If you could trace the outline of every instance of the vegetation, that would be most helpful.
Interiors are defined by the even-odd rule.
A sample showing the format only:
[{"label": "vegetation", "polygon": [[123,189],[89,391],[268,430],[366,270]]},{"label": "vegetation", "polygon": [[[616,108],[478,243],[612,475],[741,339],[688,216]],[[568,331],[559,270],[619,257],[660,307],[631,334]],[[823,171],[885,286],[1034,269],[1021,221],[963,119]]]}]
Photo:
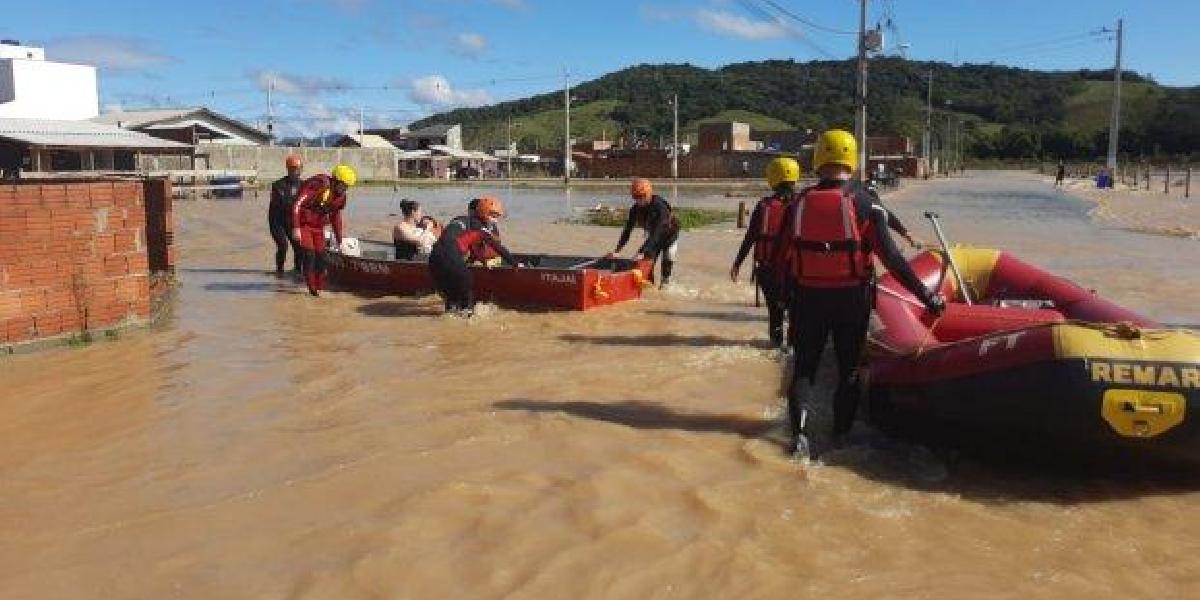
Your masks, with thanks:
[{"label": "vegetation", "polygon": [[[727,210],[686,207],[674,207],[672,212],[679,221],[682,230],[689,230],[715,224],[731,222],[736,219],[736,212]],[[607,208],[589,211],[581,221],[584,224],[602,226],[620,227],[625,225],[627,217],[627,210]]]},{"label": "vegetation", "polygon": [[[902,135],[919,140],[924,127],[927,81],[931,69],[934,75],[933,102],[936,111],[932,127],[935,142],[950,141],[955,121],[962,121],[966,153],[983,158],[1048,158],[1089,159],[1104,155],[1107,145],[1108,106],[1111,102],[1111,71],[1041,72],[996,65],[929,63],[882,57],[871,62],[869,94],[869,132]],[[573,87],[572,135],[578,139],[645,139],[655,142],[672,134],[671,95],[678,93],[681,129],[687,135],[706,120],[742,120],[756,129],[851,127],[853,114],[854,64],[852,60],[799,62],[777,60],[734,64],[711,70],[686,64],[638,65]],[[1133,156],[1189,154],[1200,151],[1200,88],[1167,88],[1133,72],[1124,73],[1121,150]],[[467,143],[477,147],[505,145],[509,117],[514,121],[513,137],[523,152],[560,146],[563,132],[562,93],[557,91],[480,108],[455,110],[415,122],[414,128],[434,123],[463,122]]]}]

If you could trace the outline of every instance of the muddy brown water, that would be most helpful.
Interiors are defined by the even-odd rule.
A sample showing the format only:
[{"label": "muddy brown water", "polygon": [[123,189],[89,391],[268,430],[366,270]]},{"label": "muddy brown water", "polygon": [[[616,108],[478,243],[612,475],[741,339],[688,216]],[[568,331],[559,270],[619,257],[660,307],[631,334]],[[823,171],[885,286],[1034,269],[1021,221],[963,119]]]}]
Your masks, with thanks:
[{"label": "muddy brown water", "polygon": [[[948,465],[924,450],[867,435],[823,466],[798,465],[779,450],[778,358],[763,345],[765,327],[747,282],[734,286],[724,277],[740,232],[720,226],[684,236],[677,286],[639,301],[588,313],[521,312],[487,307],[471,322],[442,317],[436,298],[363,297],[339,291],[314,301],[296,284],[263,273],[271,260],[261,202],[186,202],[178,207],[181,286],[172,316],[160,327],[115,341],[0,359],[0,598],[563,598],[1196,597],[1200,576],[1200,486],[1041,475],[971,463]],[[1001,246],[1165,321],[1200,323],[1193,290],[1200,277],[1197,242],[1100,227],[1087,218],[1088,207],[1018,175],[980,175],[912,187],[889,201],[927,239],[920,212],[937,210],[954,239]],[[576,192],[566,207],[560,192],[517,191],[505,234],[513,249],[593,254],[611,247],[616,230],[544,224],[571,215],[571,207],[619,200],[615,190]],[[392,193],[356,197],[349,219],[351,231],[384,237]],[[445,215],[469,190],[412,191]],[[733,205],[720,190],[680,190],[679,204]]]}]

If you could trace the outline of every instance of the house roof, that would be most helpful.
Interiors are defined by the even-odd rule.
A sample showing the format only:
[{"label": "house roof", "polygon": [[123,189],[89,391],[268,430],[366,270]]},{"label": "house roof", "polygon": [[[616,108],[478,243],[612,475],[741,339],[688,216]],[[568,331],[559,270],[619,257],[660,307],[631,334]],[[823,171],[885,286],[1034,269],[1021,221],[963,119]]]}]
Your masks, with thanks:
[{"label": "house roof", "polygon": [[363,135],[351,134],[347,134],[343,139],[349,138],[355,142],[359,147],[366,148],[371,148],[397,150],[395,146],[384,138],[378,135],[368,134]]},{"label": "house roof", "polygon": [[189,108],[132,110],[123,110],[103,114],[91,120],[96,122],[112,124],[129,129],[166,129],[190,119],[209,119],[220,122],[237,130],[245,136],[264,143],[271,138],[268,134],[243,122],[210,110],[204,107],[193,107]]},{"label": "house roof", "polygon": [[483,152],[458,149],[443,145],[430,145],[429,150],[436,153],[448,156],[455,159],[464,160],[478,160],[488,162],[493,162],[501,160],[494,156]]},{"label": "house roof", "polygon": [[140,132],[127,130],[113,125],[88,121],[74,121],[31,119],[0,119],[0,138],[20,143],[42,146],[93,147],[108,148],[173,148],[184,149],[192,146],[176,142],[157,138]]},{"label": "house roof", "polygon": [[443,136],[447,134],[449,130],[457,126],[456,124],[435,124],[419,129],[400,134],[406,137],[428,137]]}]

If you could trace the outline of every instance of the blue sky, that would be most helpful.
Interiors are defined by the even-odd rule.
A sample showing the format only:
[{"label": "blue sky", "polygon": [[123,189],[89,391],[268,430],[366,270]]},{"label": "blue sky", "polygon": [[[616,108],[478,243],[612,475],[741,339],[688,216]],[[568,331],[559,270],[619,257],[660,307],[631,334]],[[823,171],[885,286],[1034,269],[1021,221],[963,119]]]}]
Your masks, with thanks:
[{"label": "blue sky", "polygon": [[[708,67],[741,61],[774,58],[806,60],[851,56],[855,37],[833,32],[857,28],[857,2],[850,0],[713,0],[677,1],[459,0],[452,2],[397,0],[209,0],[204,2],[113,0],[99,2],[43,0],[7,4],[0,35],[47,47],[48,58],[99,65],[104,107],[207,105],[256,124],[266,121],[266,87],[271,81],[279,135],[330,133],[356,129],[360,107],[369,126],[401,124],[439,110],[520,97],[560,87],[564,69],[577,81],[639,63],[685,62]],[[1200,1],[1041,0],[872,0],[869,21],[892,20],[885,49],[915,59],[1004,64],[1043,69],[1105,68],[1112,65],[1113,42],[1090,32],[1126,18],[1126,68],[1149,74],[1168,85],[1200,85],[1200,34]],[[817,29],[780,13],[772,4],[821,27]]]}]

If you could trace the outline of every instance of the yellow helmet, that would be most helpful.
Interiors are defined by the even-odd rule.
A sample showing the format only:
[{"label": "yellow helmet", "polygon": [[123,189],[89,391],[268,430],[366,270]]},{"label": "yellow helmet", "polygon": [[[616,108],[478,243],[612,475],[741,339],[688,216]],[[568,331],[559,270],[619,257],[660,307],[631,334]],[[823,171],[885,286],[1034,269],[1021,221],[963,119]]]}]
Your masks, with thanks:
[{"label": "yellow helmet", "polygon": [[775,189],[780,183],[787,182],[797,183],[801,176],[801,168],[798,162],[794,158],[788,157],[777,157],[769,162],[766,168],[765,174],[767,182],[770,188]]},{"label": "yellow helmet", "polygon": [[339,164],[334,167],[331,172],[331,176],[344,184],[348,187],[353,187],[357,181],[357,176],[356,172],[351,166],[344,164]]},{"label": "yellow helmet", "polygon": [[818,139],[814,153],[813,166],[818,169],[828,164],[837,164],[845,166],[852,170],[857,170],[858,151],[856,140],[852,134],[844,130],[832,129],[822,133]]}]

